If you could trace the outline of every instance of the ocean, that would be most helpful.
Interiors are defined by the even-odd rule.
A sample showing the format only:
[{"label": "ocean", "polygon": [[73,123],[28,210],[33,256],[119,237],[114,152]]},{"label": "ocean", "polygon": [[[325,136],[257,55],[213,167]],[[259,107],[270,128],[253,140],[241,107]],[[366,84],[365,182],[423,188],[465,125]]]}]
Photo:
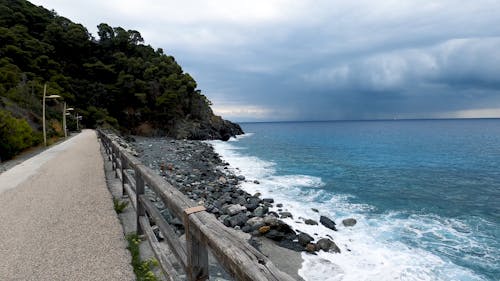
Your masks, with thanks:
[{"label": "ocean", "polygon": [[[243,175],[248,179],[241,187],[251,193],[260,192],[263,197],[271,197],[295,216],[284,220],[295,228],[310,234],[317,239],[330,235],[341,249],[341,254],[320,252],[316,255],[302,254],[304,261],[298,273],[307,280],[500,280],[500,119],[495,119],[453,120],[338,121],[320,122],[245,123],[241,124],[246,134],[226,142],[211,141],[215,149],[237,174]],[[309,218],[319,221],[319,215],[325,215],[335,220],[339,230],[335,232],[322,226],[305,225],[300,218]],[[352,227],[344,227],[341,222],[344,218],[356,218],[357,224]]]}]

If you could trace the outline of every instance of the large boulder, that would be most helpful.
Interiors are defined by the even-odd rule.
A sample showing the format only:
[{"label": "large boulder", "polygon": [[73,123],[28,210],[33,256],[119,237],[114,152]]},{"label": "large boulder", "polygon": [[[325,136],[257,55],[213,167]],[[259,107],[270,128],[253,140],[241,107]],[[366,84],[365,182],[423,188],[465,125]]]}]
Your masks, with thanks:
[{"label": "large boulder", "polygon": [[257,217],[262,217],[268,212],[268,208],[264,206],[260,206],[258,207],[253,211],[253,215]]},{"label": "large boulder", "polygon": [[299,244],[303,246],[304,247],[315,239],[311,237],[311,236],[306,233],[302,233],[304,232],[300,233],[297,236]]},{"label": "large boulder", "polygon": [[280,216],[282,219],[285,218],[292,218],[293,220],[293,215],[289,212],[282,212],[281,211]]},{"label": "large boulder", "polygon": [[318,222],[314,220],[310,219],[306,219],[304,220],[305,224],[310,225],[318,225]]},{"label": "large boulder", "polygon": [[223,213],[228,215],[231,216],[232,216],[239,213],[246,211],[246,209],[245,207],[238,204],[231,204],[233,205],[228,205],[223,207],[222,210]]},{"label": "large boulder", "polygon": [[321,238],[316,244],[317,251],[318,250],[322,250],[326,252],[331,252],[340,253],[341,251],[340,249],[334,242],[327,238]]},{"label": "large boulder", "polygon": [[285,238],[285,234],[284,233],[274,229],[271,229],[270,231],[265,234],[265,237],[276,241],[280,241],[284,239]]},{"label": "large boulder", "polygon": [[247,198],[245,206],[249,211],[253,211],[257,209],[258,208],[261,201],[259,198],[255,197],[251,197]]},{"label": "large boulder", "polygon": [[272,227],[276,227],[280,225],[280,222],[275,216],[269,215],[265,217],[264,218],[264,223]]},{"label": "large boulder", "polygon": [[260,227],[265,225],[264,222],[263,218],[259,217],[252,217],[246,222],[252,229],[253,230],[258,229]]},{"label": "large boulder", "polygon": [[227,217],[223,220],[224,225],[232,227],[239,226],[244,226],[248,218],[245,213],[239,213],[233,216]]},{"label": "large boulder", "polygon": [[349,219],[344,219],[342,222],[344,226],[349,227],[353,226],[357,223],[356,219],[352,218],[347,218]]},{"label": "large boulder", "polygon": [[336,227],[336,223],[329,218],[325,216],[321,216],[320,219],[320,223],[326,227],[335,231],[337,231]]}]

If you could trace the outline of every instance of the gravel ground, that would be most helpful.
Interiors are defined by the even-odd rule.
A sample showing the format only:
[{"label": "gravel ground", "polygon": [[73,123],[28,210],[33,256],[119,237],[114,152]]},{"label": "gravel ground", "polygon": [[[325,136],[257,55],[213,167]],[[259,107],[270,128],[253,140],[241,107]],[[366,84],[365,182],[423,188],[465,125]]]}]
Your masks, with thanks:
[{"label": "gravel ground", "polygon": [[130,255],[127,250],[121,227],[114,211],[111,196],[106,186],[102,160],[95,132],[90,130],[84,130],[81,134],[34,157],[14,167],[0,175],[0,280],[135,280],[130,261]]}]

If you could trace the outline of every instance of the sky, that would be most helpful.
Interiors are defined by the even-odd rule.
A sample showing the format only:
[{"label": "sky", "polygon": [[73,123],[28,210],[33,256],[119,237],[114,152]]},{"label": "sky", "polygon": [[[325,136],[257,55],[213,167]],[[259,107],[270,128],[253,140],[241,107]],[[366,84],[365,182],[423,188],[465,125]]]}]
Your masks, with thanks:
[{"label": "sky", "polygon": [[173,55],[186,72],[190,73],[198,83],[198,87],[212,102],[215,113],[234,121],[261,121],[314,120],[500,117],[500,0],[455,1],[389,0],[254,0],[248,1],[228,0],[206,1],[185,0],[181,1],[163,0],[93,0],[79,1],[57,0],[35,0],[31,3],[55,10],[60,15],[82,24],[97,38],[97,24],[102,23],[139,31],[147,44]]}]

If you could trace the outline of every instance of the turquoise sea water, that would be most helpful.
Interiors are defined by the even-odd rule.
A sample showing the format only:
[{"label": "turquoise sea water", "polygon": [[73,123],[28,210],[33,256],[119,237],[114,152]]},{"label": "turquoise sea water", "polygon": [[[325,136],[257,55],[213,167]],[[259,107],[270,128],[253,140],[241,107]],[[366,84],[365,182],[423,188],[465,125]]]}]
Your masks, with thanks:
[{"label": "turquoise sea water", "polygon": [[[227,143],[214,142],[215,149],[238,171],[251,180],[258,179],[262,184],[245,183],[243,187],[251,191],[258,191],[285,203],[285,208],[295,212],[297,216],[315,216],[310,207],[320,208],[320,213],[334,217],[339,225],[341,218],[355,217],[359,222],[354,228],[340,228],[338,232],[328,233],[326,229],[305,229],[333,237],[344,251],[339,255],[320,255],[316,257],[306,257],[302,274],[306,280],[500,280],[500,119],[479,119],[473,120],[346,121],[331,122],[249,123],[241,125],[247,134]],[[313,274],[307,273],[307,267],[322,268]],[[298,228],[304,227],[296,220],[289,220]]]}]

